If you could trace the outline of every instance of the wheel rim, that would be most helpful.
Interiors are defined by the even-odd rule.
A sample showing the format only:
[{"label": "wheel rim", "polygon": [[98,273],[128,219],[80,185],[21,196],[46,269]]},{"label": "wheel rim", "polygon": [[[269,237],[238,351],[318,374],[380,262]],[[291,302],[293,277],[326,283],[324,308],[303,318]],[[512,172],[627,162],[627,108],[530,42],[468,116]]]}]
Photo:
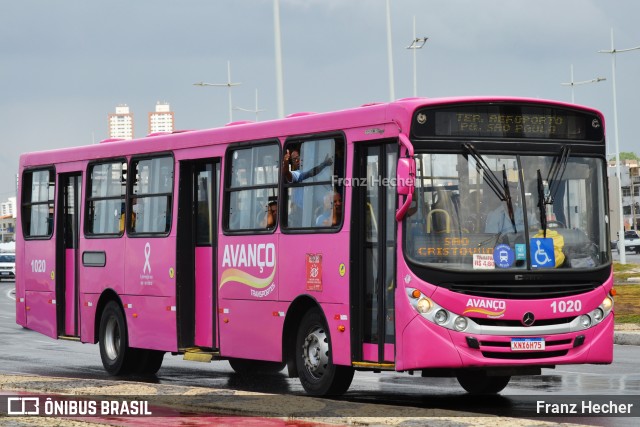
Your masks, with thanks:
[{"label": "wheel rim", "polygon": [[327,369],[329,361],[329,349],[328,338],[324,328],[316,327],[309,332],[304,341],[302,352],[303,361],[307,370],[314,378],[318,379],[323,376]]},{"label": "wheel rim", "polygon": [[114,317],[110,317],[106,325],[105,330],[105,350],[107,357],[111,360],[116,360],[120,354],[121,338],[120,329],[117,321]]}]

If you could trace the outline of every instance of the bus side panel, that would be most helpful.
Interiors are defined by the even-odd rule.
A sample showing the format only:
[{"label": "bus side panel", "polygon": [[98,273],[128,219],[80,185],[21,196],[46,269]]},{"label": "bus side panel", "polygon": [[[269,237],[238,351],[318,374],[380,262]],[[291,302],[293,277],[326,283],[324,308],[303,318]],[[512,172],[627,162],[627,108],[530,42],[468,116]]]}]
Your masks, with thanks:
[{"label": "bus side panel", "polygon": [[24,278],[25,291],[55,292],[55,268],[56,264],[55,259],[55,236],[48,240],[34,240],[25,242],[24,256],[22,258],[22,274]]},{"label": "bus side panel", "polygon": [[221,356],[272,361],[282,361],[282,344],[281,340],[285,318],[283,313],[286,313],[288,304],[283,303],[241,300],[221,300],[219,312],[220,338]]},{"label": "bus side panel", "polygon": [[177,342],[176,304],[174,297],[131,296],[127,295],[122,298],[129,336],[129,343],[131,347],[177,352]]},{"label": "bus side panel", "polygon": [[57,338],[56,307],[55,292],[26,291],[25,301],[27,314],[27,326],[28,328],[41,333],[52,338]]},{"label": "bus side panel", "polygon": [[[282,268],[279,269],[279,278],[282,285],[280,289],[280,298],[284,301],[293,301],[297,296],[306,294],[319,302],[323,311],[331,334],[333,362],[338,365],[351,365],[350,334],[349,283],[349,237],[348,228],[345,223],[340,233],[308,235],[281,235],[280,251],[278,260]],[[320,276],[319,281],[313,277],[313,269],[320,267]],[[309,255],[321,255],[321,258],[311,259]],[[350,204],[348,199],[344,205],[348,211]],[[341,326],[346,327],[344,332],[338,331]],[[344,213],[348,219],[348,212]]]},{"label": "bus side panel", "polygon": [[[126,254],[124,248],[124,238],[112,238],[86,239],[80,240],[80,245],[81,251],[78,269],[79,273],[79,294],[88,293],[101,294],[104,289],[112,289],[118,294],[124,293],[124,266]],[[82,254],[92,252],[104,255],[105,266],[92,266],[83,264],[83,258]],[[81,316],[81,324],[87,321],[92,322],[94,318],[86,319]]]},{"label": "bus side panel", "polygon": [[125,287],[127,295],[141,295],[175,297],[176,291],[175,273],[176,241],[175,235],[167,237],[143,237],[126,239]]},{"label": "bus side panel", "polygon": [[87,294],[81,293],[80,296],[80,333],[81,341],[87,343],[96,343],[95,334],[95,326],[99,319],[96,319],[97,314],[96,310],[98,305],[100,294]]},{"label": "bus side panel", "polygon": [[15,286],[16,316],[16,324],[26,327],[25,293],[25,285],[24,250],[24,241],[22,237],[21,230],[20,217],[18,214],[18,223],[16,226],[17,237],[16,238],[16,263],[15,267],[16,271]]},{"label": "bus side panel", "polygon": [[[345,304],[322,304],[322,308],[325,316],[330,334],[332,349],[332,359],[334,364],[351,366],[350,337],[350,333],[351,327],[349,317],[349,307]],[[390,349],[393,356],[392,345],[388,350],[385,344],[385,356]]]},{"label": "bus side panel", "polygon": [[[280,299],[286,301],[292,301],[299,295],[308,293],[315,299],[321,303],[344,304],[348,313],[349,289],[349,236],[347,232],[342,232],[337,234],[297,235],[282,235],[278,262],[280,263],[279,276],[280,282],[284,285],[280,289]],[[319,267],[321,273],[319,280],[311,275],[313,266]],[[317,265],[309,260],[309,255],[321,255],[321,259]]]}]

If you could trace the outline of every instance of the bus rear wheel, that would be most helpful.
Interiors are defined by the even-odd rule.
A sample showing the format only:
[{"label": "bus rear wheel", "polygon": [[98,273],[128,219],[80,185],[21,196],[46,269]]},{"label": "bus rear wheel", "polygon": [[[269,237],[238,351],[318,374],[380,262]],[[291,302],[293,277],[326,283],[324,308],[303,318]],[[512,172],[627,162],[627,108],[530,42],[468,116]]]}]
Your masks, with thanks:
[{"label": "bus rear wheel", "polygon": [[126,322],[124,315],[118,303],[114,301],[110,301],[106,306],[101,315],[99,334],[99,341],[100,353],[103,365],[106,371],[111,375],[122,375],[130,373],[133,367],[134,363],[138,358],[135,349],[130,348],[128,344],[128,336]]},{"label": "bus rear wheel", "polygon": [[296,339],[296,362],[299,379],[306,392],[311,395],[340,395],[345,393],[352,382],[354,371],[352,367],[334,365],[332,361],[330,336],[321,311],[317,309],[312,309],[306,313],[301,322]]},{"label": "bus rear wheel", "polygon": [[165,353],[164,351],[144,349],[135,349],[138,354],[137,360],[135,362],[137,366],[134,369],[135,373],[142,375],[154,375],[158,372],[162,365]]},{"label": "bus rear wheel", "polygon": [[503,390],[508,384],[510,380],[511,376],[488,376],[486,371],[469,371],[458,373],[457,378],[459,383],[468,393],[476,395],[483,394],[496,394]]}]

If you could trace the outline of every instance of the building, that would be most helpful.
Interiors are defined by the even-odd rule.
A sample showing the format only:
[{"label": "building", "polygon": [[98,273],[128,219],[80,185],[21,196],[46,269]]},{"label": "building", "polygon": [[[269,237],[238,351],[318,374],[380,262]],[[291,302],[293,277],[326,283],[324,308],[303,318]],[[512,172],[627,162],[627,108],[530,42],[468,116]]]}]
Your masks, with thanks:
[{"label": "building", "polygon": [[[622,198],[622,209],[625,230],[635,229],[640,231],[640,168],[637,161],[633,160],[621,162],[620,166]],[[620,208],[618,202],[618,178],[616,175],[615,161],[610,161],[608,169],[610,209],[610,222],[612,238],[616,239],[618,229]]]},{"label": "building", "polygon": [[15,240],[15,231],[17,210],[16,209],[16,197],[10,197],[7,202],[0,203],[0,242],[3,243],[10,242]]},{"label": "building", "polygon": [[170,105],[168,103],[158,102],[156,105],[155,112],[148,113],[148,133],[150,134],[160,132],[171,132],[175,131],[174,114],[170,109]]},{"label": "building", "polygon": [[109,138],[134,139],[134,123],[133,114],[129,112],[129,108],[126,104],[122,104],[118,106],[117,105],[115,114],[111,112],[108,117],[109,125]]}]

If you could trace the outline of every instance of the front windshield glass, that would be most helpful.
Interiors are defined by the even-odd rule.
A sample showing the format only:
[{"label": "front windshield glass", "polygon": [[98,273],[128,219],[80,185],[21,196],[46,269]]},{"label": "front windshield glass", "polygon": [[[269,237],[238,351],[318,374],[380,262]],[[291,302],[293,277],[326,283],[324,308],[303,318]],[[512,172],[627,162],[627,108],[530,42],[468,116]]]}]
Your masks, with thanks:
[{"label": "front windshield glass", "polygon": [[414,201],[405,220],[405,251],[409,260],[417,264],[445,269],[484,271],[493,270],[528,270],[557,268],[568,269],[584,269],[598,267],[609,262],[605,220],[603,167],[601,159],[572,156],[527,156],[484,154],[472,153],[463,154],[438,154],[420,153],[416,154],[417,174]]}]

